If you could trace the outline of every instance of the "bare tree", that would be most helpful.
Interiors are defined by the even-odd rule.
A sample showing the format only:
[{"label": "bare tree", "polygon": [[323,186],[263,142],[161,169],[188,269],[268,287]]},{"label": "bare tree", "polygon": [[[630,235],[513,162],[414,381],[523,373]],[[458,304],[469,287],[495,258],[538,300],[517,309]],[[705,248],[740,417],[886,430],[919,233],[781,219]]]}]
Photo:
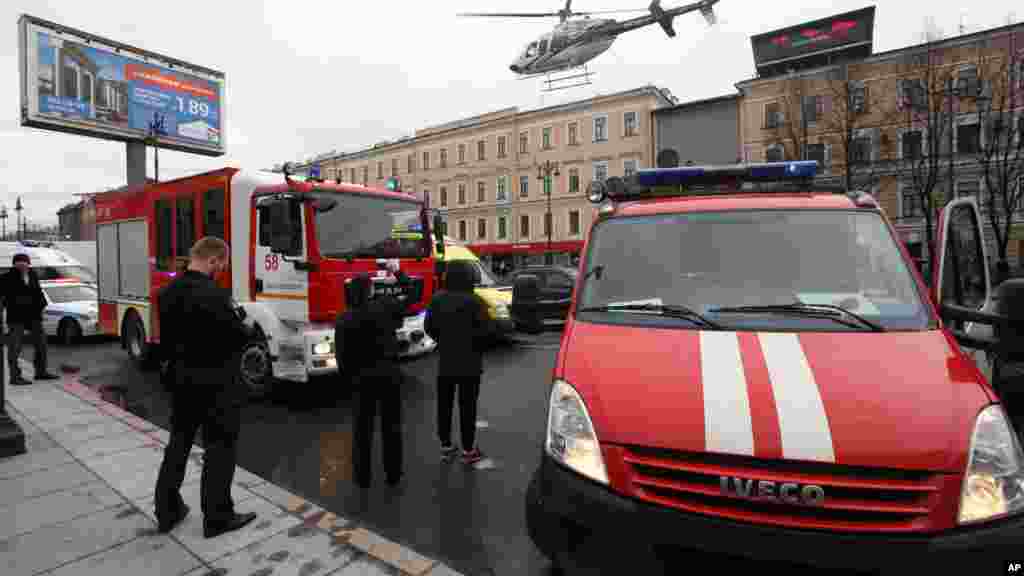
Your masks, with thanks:
[{"label": "bare tree", "polygon": [[977,150],[977,160],[985,185],[982,207],[987,214],[996,245],[998,282],[1005,280],[1008,274],[1007,248],[1011,226],[1015,216],[1021,212],[1022,189],[1021,180],[1024,175],[1024,115],[1016,112],[1024,103],[1024,58],[1014,35],[1004,39],[995,51],[979,52],[977,69],[980,86],[977,108],[982,134]]},{"label": "bare tree", "polygon": [[902,179],[911,181],[917,206],[923,212],[928,261],[935,262],[935,250],[933,233],[936,211],[941,203],[935,192],[942,178],[952,166],[948,154],[953,152],[947,142],[951,135],[951,103],[952,70],[942,65],[942,52],[930,46],[923,50],[909,55],[902,78],[898,80],[897,107],[902,117],[904,132],[899,138],[899,152],[896,163],[897,173]]}]

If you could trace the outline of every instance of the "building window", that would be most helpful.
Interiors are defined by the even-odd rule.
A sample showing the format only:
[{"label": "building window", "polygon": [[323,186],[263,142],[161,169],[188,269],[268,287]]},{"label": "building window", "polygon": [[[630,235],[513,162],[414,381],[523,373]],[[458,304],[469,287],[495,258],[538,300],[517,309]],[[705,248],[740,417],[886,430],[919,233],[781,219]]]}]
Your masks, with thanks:
[{"label": "building window", "polygon": [[634,111],[624,112],[623,123],[624,121],[624,136],[636,136],[639,132],[639,120],[638,113]]},{"label": "building window", "polygon": [[466,240],[467,232],[467,226],[465,220],[459,220],[459,240],[464,241]]},{"label": "building window", "polygon": [[497,239],[506,239],[507,235],[507,221],[505,216],[499,216],[498,218]]},{"label": "building window", "polygon": [[911,182],[903,182],[900,186],[899,192],[900,196],[900,214],[901,218],[915,218],[923,216],[923,211],[921,206],[920,197],[914,186]]},{"label": "building window", "polygon": [[785,161],[785,148],[780,144],[775,144],[765,149],[765,156],[766,162],[781,162]]},{"label": "building window", "polygon": [[524,154],[528,153],[528,132],[521,132],[519,138],[519,150],[520,154]]},{"label": "building window", "polygon": [[422,154],[422,166],[423,170],[429,170],[429,165],[430,155],[428,151],[424,151]]},{"label": "building window", "polygon": [[549,212],[544,214],[544,233],[545,237],[549,237],[554,235],[552,218],[552,214]]},{"label": "building window", "polygon": [[849,109],[852,114],[861,114],[868,112],[867,95],[867,88],[863,81],[850,81],[848,85]]},{"label": "building window", "polygon": [[444,169],[447,165],[447,160],[448,156],[446,148],[442,148],[440,152],[439,167]]},{"label": "building window", "polygon": [[480,140],[477,144],[478,157],[478,161],[482,161],[486,160],[486,140]]},{"label": "building window", "polygon": [[580,233],[580,212],[577,210],[573,210],[569,212],[569,232],[570,236],[578,236]]},{"label": "building window", "polygon": [[600,182],[607,180],[608,176],[608,162],[606,161],[593,162],[594,180]]},{"label": "building window", "polygon": [[906,159],[916,159],[922,157],[923,147],[923,133],[919,130],[912,130],[902,133],[900,146],[901,158]]},{"label": "building window", "polygon": [[962,98],[975,98],[980,95],[981,84],[979,81],[977,67],[972,65],[964,68],[959,71],[957,79],[957,95]]},{"label": "building window", "polygon": [[356,172],[355,168],[350,168],[350,177],[349,179],[350,183],[356,183]]},{"label": "building window", "polygon": [[569,171],[569,193],[578,193],[580,180],[579,179],[579,168],[571,168]]},{"label": "building window", "polygon": [[447,188],[443,185],[440,189],[440,206],[445,207],[448,205]]},{"label": "building window", "polygon": [[465,156],[466,148],[465,144],[458,144],[458,162],[463,165],[466,161]]},{"label": "building window", "polygon": [[855,134],[851,142],[851,152],[850,159],[853,164],[866,164],[872,161],[873,141],[870,134]]},{"label": "building window", "polygon": [[530,223],[528,215],[521,215],[520,220],[520,238],[529,238],[530,230]]},{"label": "building window", "polygon": [[977,154],[980,150],[980,123],[973,123],[969,124],[961,124],[957,126],[956,134],[957,146],[957,152],[960,154]]},{"label": "building window", "polygon": [[908,107],[917,110],[924,110],[927,106],[927,94],[923,80],[919,79],[902,79],[898,81],[898,104],[900,108]]},{"label": "building window", "polygon": [[520,198],[527,198],[529,190],[529,176],[520,176]]},{"label": "building window", "polygon": [[815,160],[822,169],[826,169],[830,166],[831,154],[831,146],[827,144],[819,143],[815,144],[810,144],[806,145],[806,160]]},{"label": "building window", "polygon": [[478,219],[478,228],[477,233],[478,239],[486,239],[487,233],[486,219]]},{"label": "building window", "polygon": [[764,105],[764,128],[771,129],[780,127],[783,121],[783,115],[780,102],[774,102]]},{"label": "building window", "polygon": [[477,203],[484,203],[486,200],[485,182],[481,181],[477,183]]},{"label": "building window", "polygon": [[593,132],[594,136],[593,138],[594,142],[606,142],[608,138],[608,119],[607,115],[602,115],[593,117]]},{"label": "building window", "polygon": [[980,179],[976,178],[958,180],[957,183],[956,195],[958,198],[963,197],[975,197],[978,201],[980,206],[984,211],[987,207],[986,202],[982,202],[982,199],[980,195],[981,185]]},{"label": "building window", "polygon": [[579,145],[578,132],[578,122],[571,122],[568,126],[568,145]]},{"label": "building window", "polygon": [[542,129],[542,149],[546,150],[550,150],[552,147],[552,130],[549,126]]},{"label": "building window", "polygon": [[362,183],[365,187],[368,183],[368,166],[364,166],[363,168],[362,179]]},{"label": "building window", "polygon": [[466,187],[464,183],[460,183],[457,188],[458,194],[458,201],[459,205],[464,205],[466,202]]},{"label": "building window", "polygon": [[384,163],[379,161],[377,164],[377,179],[383,179],[384,175]]},{"label": "building window", "polygon": [[398,173],[398,159],[392,159],[391,164],[391,176],[393,177],[397,177]]},{"label": "building window", "polygon": [[805,120],[809,125],[817,122],[822,112],[823,98],[819,95],[815,95],[813,96],[807,96],[803,97],[802,113]]},{"label": "building window", "polygon": [[624,166],[623,175],[627,178],[635,174],[638,168],[638,161],[635,159],[625,159],[624,162]]},{"label": "building window", "polygon": [[497,151],[498,158],[504,158],[507,156],[506,143],[506,136],[498,136],[497,146],[498,150]]},{"label": "building window", "polygon": [[502,176],[497,178],[496,185],[496,201],[501,202],[507,200],[507,190],[506,177]]}]

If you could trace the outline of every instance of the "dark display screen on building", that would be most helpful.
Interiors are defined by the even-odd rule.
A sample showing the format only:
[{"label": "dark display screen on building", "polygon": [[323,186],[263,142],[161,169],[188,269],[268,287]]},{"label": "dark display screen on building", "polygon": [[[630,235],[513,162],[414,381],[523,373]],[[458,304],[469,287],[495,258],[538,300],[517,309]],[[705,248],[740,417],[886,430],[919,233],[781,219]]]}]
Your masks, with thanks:
[{"label": "dark display screen on building", "polygon": [[812,22],[755,36],[751,39],[753,47],[755,62],[758,66],[781,60],[785,60],[872,41],[875,7],[870,7]]}]

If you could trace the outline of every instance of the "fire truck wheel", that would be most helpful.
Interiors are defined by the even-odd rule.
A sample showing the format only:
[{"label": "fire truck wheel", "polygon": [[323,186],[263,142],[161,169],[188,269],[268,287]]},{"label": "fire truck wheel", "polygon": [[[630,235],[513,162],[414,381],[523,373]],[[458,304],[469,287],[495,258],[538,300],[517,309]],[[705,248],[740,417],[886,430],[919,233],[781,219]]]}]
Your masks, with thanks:
[{"label": "fire truck wheel", "polygon": [[269,350],[264,341],[254,340],[248,343],[242,351],[239,369],[241,378],[249,390],[251,397],[262,397],[268,393],[272,380],[272,365]]},{"label": "fire truck wheel", "polygon": [[125,341],[125,346],[132,360],[138,366],[143,369],[151,367],[151,360],[150,347],[146,341],[145,328],[141,320],[135,312],[129,312],[125,319],[123,332]]}]

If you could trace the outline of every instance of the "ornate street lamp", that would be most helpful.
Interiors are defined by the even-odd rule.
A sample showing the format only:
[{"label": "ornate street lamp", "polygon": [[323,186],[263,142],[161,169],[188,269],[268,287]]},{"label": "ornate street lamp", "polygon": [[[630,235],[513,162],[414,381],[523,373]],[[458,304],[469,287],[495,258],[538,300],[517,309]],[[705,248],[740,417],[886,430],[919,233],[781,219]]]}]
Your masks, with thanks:
[{"label": "ornate street lamp", "polygon": [[547,160],[541,165],[538,165],[538,180],[542,182],[547,199],[547,210],[545,224],[547,239],[547,248],[545,256],[545,261],[547,265],[553,264],[552,241],[553,223],[553,219],[551,211],[551,189],[552,187],[551,176],[560,176],[558,163]]}]

